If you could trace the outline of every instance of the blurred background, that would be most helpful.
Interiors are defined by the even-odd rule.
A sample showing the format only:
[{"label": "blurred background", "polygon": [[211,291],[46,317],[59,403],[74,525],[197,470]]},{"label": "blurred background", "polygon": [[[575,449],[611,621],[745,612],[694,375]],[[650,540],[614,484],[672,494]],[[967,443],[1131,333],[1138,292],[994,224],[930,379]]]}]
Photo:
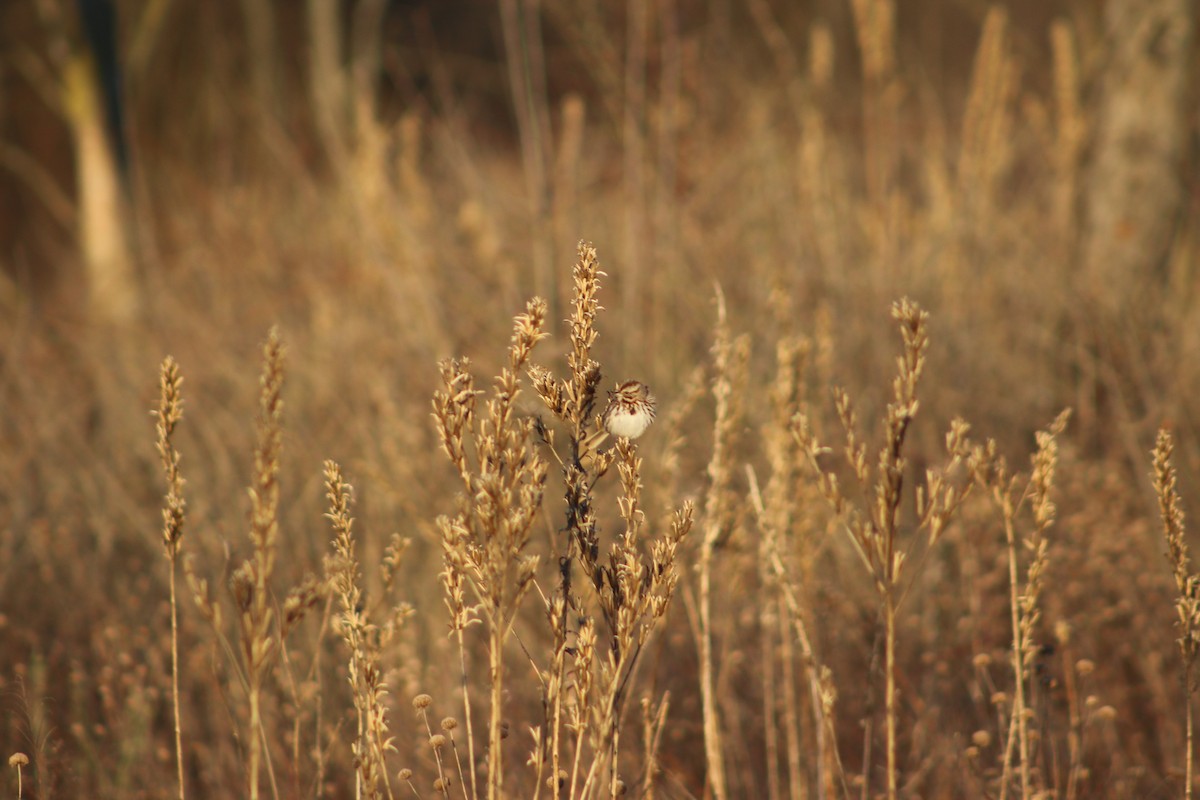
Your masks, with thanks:
[{"label": "blurred background", "polygon": [[[405,716],[409,692],[436,683],[446,647],[435,518],[452,507],[457,481],[438,449],[429,410],[440,358],[468,354],[483,377],[500,365],[514,316],[534,294],[549,300],[551,333],[537,359],[561,370],[577,242],[594,242],[606,273],[596,353],[608,384],[637,376],[682,415],[683,446],[646,436],[647,488],[655,513],[705,490],[712,398],[684,406],[712,344],[720,287],[734,333],[751,335],[739,460],[762,465],[776,342],[802,336],[810,345],[811,403],[829,413],[829,387],[847,386],[870,422],[887,402],[899,342],[888,314],[892,301],[908,295],[930,312],[932,342],[911,459],[919,467],[938,459],[948,421],[960,415],[1023,469],[1037,431],[1070,406],[1044,629],[1052,672],[1089,660],[1088,686],[1069,699],[1047,678],[1042,782],[1067,797],[1069,763],[1091,771],[1071,790],[1085,797],[1176,797],[1184,744],[1170,580],[1148,475],[1155,430],[1173,428],[1186,506],[1200,483],[1200,201],[1197,9],[1192,0],[813,0],[555,0],[329,0],[190,3],[167,0],[24,0],[0,4],[0,746],[40,754],[35,796],[151,797],[173,776],[160,509],[164,488],[153,437],[159,361],[171,353],[185,374],[186,415],[178,436],[189,501],[187,550],[216,585],[244,543],[260,344],[273,324],[288,345],[280,570],[288,577],[319,569],[331,536],[322,515],[321,459],[339,459],[357,490],[364,565],[377,564],[391,531],[413,538],[404,598],[419,609],[389,680]],[[1004,663],[1008,632],[1002,531],[976,520],[949,537],[947,564],[907,622],[905,764],[911,796],[975,796],[994,779],[995,750],[965,758],[973,731],[995,725],[976,655]],[[819,646],[840,687],[843,760],[877,788],[863,753],[878,702],[861,688],[872,682],[870,587],[834,543],[802,544],[847,570],[814,586],[809,600],[824,617]],[[241,782],[236,703],[212,635],[186,601],[181,615],[192,782],[212,796]],[[704,794],[696,704],[685,681],[695,654],[662,657],[677,682],[663,758],[676,797]],[[729,708],[759,708],[753,636],[730,608],[720,642]],[[767,796],[761,724],[731,712],[735,796]],[[349,751],[319,781],[308,760],[291,763],[298,795],[345,796]],[[1088,700],[1113,713],[1098,733],[1076,719]],[[683,613],[663,647],[692,648]],[[279,752],[286,743],[294,708],[278,712]],[[730,587],[756,573],[729,557]],[[335,698],[345,684],[333,674],[321,686]]]}]

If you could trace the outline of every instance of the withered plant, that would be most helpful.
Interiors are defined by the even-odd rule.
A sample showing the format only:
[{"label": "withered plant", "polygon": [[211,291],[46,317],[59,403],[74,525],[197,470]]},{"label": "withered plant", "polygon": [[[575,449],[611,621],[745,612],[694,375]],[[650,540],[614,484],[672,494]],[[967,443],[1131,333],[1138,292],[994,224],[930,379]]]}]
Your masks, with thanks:
[{"label": "withered plant", "polygon": [[[1000,798],[1008,797],[1015,756],[1020,777],[1021,797],[1025,800],[1036,795],[1031,765],[1033,756],[1030,727],[1030,693],[1033,689],[1033,668],[1037,653],[1035,639],[1041,614],[1039,602],[1049,561],[1049,542],[1046,535],[1056,518],[1056,508],[1051,497],[1058,458],[1058,438],[1065,430],[1070,414],[1069,410],[1062,412],[1046,429],[1036,434],[1037,449],[1031,458],[1031,472],[1027,475],[1011,474],[1003,458],[996,456],[997,445],[993,439],[973,449],[976,480],[998,508],[1003,522],[1007,555],[1012,641],[1011,652],[1014,687],[1008,730],[1001,732],[1004,742],[1001,759]],[[1033,522],[1027,535],[1019,537],[1017,531],[1018,518],[1027,507]],[[1022,583],[1019,553],[1022,549],[1031,553]]]},{"label": "withered plant", "polygon": [[171,687],[175,753],[179,798],[185,800],[185,789],[181,719],[179,699],[179,665],[177,583],[178,561],[186,516],[186,502],[183,496],[184,481],[179,470],[180,456],[172,441],[175,428],[183,417],[183,402],[181,391],[183,379],[176,361],[168,356],[162,363],[160,370],[160,401],[156,416],[157,449],[162,461],[168,488],[162,511],[163,527],[163,542],[169,566],[169,593],[171,628]]},{"label": "withered plant", "polygon": [[1184,516],[1178,491],[1176,471],[1172,461],[1174,446],[1173,436],[1169,430],[1160,428],[1153,453],[1153,479],[1160,510],[1169,559],[1178,594],[1175,604],[1177,614],[1176,625],[1179,635],[1177,641],[1183,665],[1183,702],[1185,710],[1185,759],[1184,796],[1189,800],[1193,796],[1194,744],[1194,713],[1192,707],[1192,697],[1196,689],[1195,667],[1200,649],[1200,576],[1191,571]]},{"label": "withered plant", "polygon": [[897,750],[896,627],[897,612],[919,569],[906,572],[907,560],[916,545],[915,536],[925,534],[927,551],[935,545],[972,486],[962,473],[971,469],[967,423],[956,418],[946,436],[947,461],[940,470],[927,469],[923,485],[917,486],[912,526],[902,526],[900,515],[907,462],[903,454],[907,436],[918,409],[917,385],[924,367],[927,345],[927,313],[907,298],[895,303],[891,313],[899,325],[904,345],[883,422],[883,441],[877,452],[874,470],[869,464],[868,447],[859,432],[858,420],[847,392],[835,389],[835,406],[845,434],[844,453],[855,488],[862,494],[857,502],[843,490],[836,471],[824,458],[831,450],[821,444],[813,430],[809,414],[803,411],[794,418],[793,431],[816,473],[821,490],[872,581],[878,597],[885,656],[884,663],[887,797],[892,800],[897,796],[899,771]]},{"label": "withered plant", "polygon": [[[552,797],[618,797],[626,783],[620,776],[621,730],[641,652],[668,607],[676,584],[675,557],[679,543],[691,528],[692,509],[686,505],[675,513],[664,536],[648,542],[641,503],[641,461],[632,442],[619,438],[609,450],[597,451],[596,393],[601,379],[601,365],[592,358],[601,272],[594,248],[581,242],[574,272],[575,286],[567,360],[570,376],[559,379],[546,367],[526,365],[543,332],[546,303],[536,298],[516,320],[508,358],[483,415],[477,413],[474,383],[465,360],[442,363],[443,385],[434,400],[434,414],[442,444],[459,473],[464,489],[460,511],[439,521],[445,566],[443,577],[452,628],[459,645],[469,762],[475,762],[464,633],[474,622],[482,622],[488,634],[490,702],[487,755],[487,797],[500,797],[504,783],[501,744],[507,728],[502,708],[505,676],[504,645],[519,623],[521,602],[535,589],[542,601],[551,647],[542,666],[529,650],[541,683],[543,723],[533,729],[534,748],[529,761],[535,772],[536,794],[548,787]],[[534,445],[534,434],[562,469],[565,523],[552,543],[557,589],[542,591],[538,572],[541,556],[528,553],[531,523],[540,511],[548,466]],[[618,509],[623,528],[603,554],[593,495],[595,483],[616,462],[621,490]],[[515,406],[523,370],[567,439],[561,448],[552,427],[540,420],[517,417]]]},{"label": "withered plant", "polygon": [[355,738],[351,745],[356,771],[356,796],[375,800],[385,794],[390,799],[393,795],[387,768],[386,754],[395,749],[390,736],[384,702],[388,692],[384,683],[380,651],[395,630],[395,625],[382,630],[370,622],[359,584],[360,578],[351,513],[352,489],[344,480],[340,466],[332,461],[326,461],[324,470],[329,510],[327,514],[335,534],[333,555],[326,564],[327,580],[342,609],[338,619],[339,631],[349,650],[348,681],[351,687],[356,715]]},{"label": "withered plant", "polygon": [[[515,322],[508,363],[501,371],[483,415],[476,414],[477,395],[467,359],[444,361],[441,366],[444,387],[434,397],[434,414],[444,450],[459,473],[464,487],[458,512],[438,519],[445,565],[443,577],[453,629],[459,638],[462,663],[467,663],[462,633],[474,622],[483,621],[487,632],[490,698],[487,743],[487,798],[500,798],[503,783],[504,687],[505,676],[504,647],[513,631],[523,599],[534,586],[539,557],[526,553],[532,523],[540,509],[547,468],[532,446],[533,420],[518,418],[515,409],[521,374],[534,347],[542,337],[546,302],[534,298]],[[470,698],[464,671],[464,715],[468,722],[468,740],[472,737]]]},{"label": "withered plant", "polygon": [[326,592],[323,583],[310,578],[300,582],[286,593],[280,612],[272,583],[278,543],[279,472],[282,435],[282,400],[284,346],[278,331],[272,327],[263,348],[263,369],[260,379],[259,406],[250,497],[250,555],[230,574],[229,589],[236,612],[238,646],[235,650],[224,633],[220,602],[210,593],[208,580],[197,575],[187,560],[183,567],[198,607],[231,658],[236,651],[235,674],[247,695],[248,719],[246,732],[248,797],[257,800],[260,792],[260,772],[264,763],[274,796],[278,796],[278,785],[270,757],[262,704],[264,683],[280,658],[284,638]]}]

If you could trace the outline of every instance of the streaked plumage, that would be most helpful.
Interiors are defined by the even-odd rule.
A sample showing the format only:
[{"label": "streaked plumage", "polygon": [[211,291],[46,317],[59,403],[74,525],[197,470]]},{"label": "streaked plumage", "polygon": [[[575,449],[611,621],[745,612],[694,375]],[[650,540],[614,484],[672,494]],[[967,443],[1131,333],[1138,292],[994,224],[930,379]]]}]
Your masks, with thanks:
[{"label": "streaked plumage", "polygon": [[608,433],[615,437],[634,439],[642,435],[655,419],[656,401],[646,384],[636,381],[626,381],[609,393],[609,402],[603,414],[603,424]]}]

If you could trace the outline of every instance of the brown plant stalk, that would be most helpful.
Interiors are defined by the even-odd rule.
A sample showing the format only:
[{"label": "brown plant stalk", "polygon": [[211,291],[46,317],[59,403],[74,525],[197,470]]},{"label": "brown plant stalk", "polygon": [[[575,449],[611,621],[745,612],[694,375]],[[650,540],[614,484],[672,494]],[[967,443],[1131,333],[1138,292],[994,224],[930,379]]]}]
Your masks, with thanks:
[{"label": "brown plant stalk", "polygon": [[501,371],[481,420],[475,413],[476,394],[465,361],[444,361],[441,366],[444,386],[434,397],[434,416],[442,444],[467,489],[459,513],[439,518],[445,566],[444,577],[456,626],[469,624],[472,612],[467,608],[463,589],[469,589],[477,601],[474,607],[485,625],[488,637],[490,701],[487,761],[487,797],[491,800],[501,797],[503,782],[502,738],[504,734],[503,705],[505,673],[502,649],[512,632],[521,603],[533,586],[539,559],[525,553],[531,527],[541,503],[547,468],[531,447],[533,421],[516,417],[515,402],[520,392],[519,380],[535,344],[543,337],[546,302],[535,298],[515,321],[508,362]]},{"label": "brown plant stalk", "polygon": [[[1004,527],[1009,577],[1009,600],[1012,631],[1012,665],[1014,673],[1014,698],[1001,765],[1000,799],[1007,798],[1015,753],[1023,800],[1034,796],[1031,767],[1032,751],[1026,682],[1031,679],[1031,670],[1035,654],[1034,639],[1040,616],[1039,599],[1044,575],[1049,559],[1049,543],[1045,536],[1055,520],[1056,509],[1050,498],[1058,455],[1057,437],[1064,432],[1070,411],[1063,411],[1046,429],[1036,434],[1037,448],[1031,460],[1031,471],[1028,476],[1011,475],[1003,459],[996,456],[996,443],[991,440],[975,449],[972,457],[977,482],[990,495],[1000,512]],[[1017,520],[1024,507],[1029,508],[1034,521],[1029,535],[1018,539]],[[1019,546],[1033,554],[1022,583],[1020,576]]]},{"label": "brown plant stalk", "polygon": [[1193,772],[1194,722],[1192,698],[1196,688],[1196,676],[1195,667],[1200,650],[1200,577],[1191,571],[1183,512],[1177,486],[1177,475],[1172,460],[1174,448],[1173,437],[1168,429],[1160,429],[1153,452],[1153,480],[1168,550],[1168,557],[1176,584],[1178,595],[1175,605],[1177,614],[1176,626],[1179,633],[1177,641],[1183,665],[1183,681],[1185,716],[1185,758],[1184,797],[1189,800],[1193,797]]},{"label": "brown plant stalk", "polygon": [[174,725],[174,738],[179,798],[185,800],[185,788],[179,692],[178,611],[177,598],[177,567],[186,516],[186,502],[182,496],[184,482],[179,469],[180,456],[173,444],[172,437],[176,426],[183,417],[183,401],[181,393],[182,376],[176,361],[169,355],[162,363],[160,371],[160,401],[156,416],[157,449],[162,461],[168,488],[162,511],[163,526],[162,534],[165,551],[169,564],[169,583],[171,634],[172,701]]},{"label": "brown plant stalk", "polygon": [[[884,641],[884,672],[887,798],[896,800],[899,772],[897,748],[898,704],[896,681],[897,612],[907,592],[905,567],[910,549],[901,540],[900,511],[906,462],[904,451],[908,431],[918,409],[917,385],[924,367],[927,345],[927,313],[906,297],[893,305],[892,316],[899,323],[903,344],[898,371],[884,417],[884,435],[873,471],[869,466],[867,448],[858,431],[858,421],[847,392],[835,390],[835,406],[845,433],[845,454],[851,474],[865,498],[861,505],[853,503],[843,493],[835,471],[821,460],[828,451],[815,437],[808,414],[802,412],[793,420],[793,431],[818,477],[818,484],[872,580],[878,596]],[[928,550],[932,549],[970,490],[971,482],[952,480],[968,466],[967,424],[954,419],[946,436],[947,463],[940,471],[927,470],[924,485],[917,487],[914,531],[925,531]],[[913,569],[912,581],[920,570]]]},{"label": "brown plant stalk", "polygon": [[259,772],[263,754],[263,728],[261,706],[262,682],[279,649],[272,630],[275,614],[270,604],[269,581],[274,571],[278,533],[279,473],[280,468],[283,365],[283,345],[277,330],[272,328],[263,349],[264,365],[260,383],[258,439],[255,451],[253,477],[249,492],[251,500],[251,518],[250,535],[254,553],[232,575],[230,584],[238,611],[241,650],[249,695],[248,775],[250,800],[259,798]]}]

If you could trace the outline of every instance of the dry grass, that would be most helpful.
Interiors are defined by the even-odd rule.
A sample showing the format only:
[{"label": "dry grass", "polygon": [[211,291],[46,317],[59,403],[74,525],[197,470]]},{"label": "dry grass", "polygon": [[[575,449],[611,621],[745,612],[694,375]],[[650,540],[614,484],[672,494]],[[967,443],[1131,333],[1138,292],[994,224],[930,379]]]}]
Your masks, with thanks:
[{"label": "dry grass", "polygon": [[160,401],[157,417],[158,450],[162,460],[168,487],[163,510],[163,539],[169,566],[169,594],[171,621],[171,694],[174,725],[175,752],[180,800],[184,800],[186,794],[183,761],[182,737],[179,702],[178,610],[177,597],[177,566],[186,515],[186,504],[182,492],[184,482],[179,469],[180,456],[172,444],[172,436],[183,415],[182,380],[177,363],[170,356],[163,361],[160,371]]},{"label": "dry grass", "polygon": [[1171,433],[1163,428],[1158,435],[1153,454],[1153,477],[1166,539],[1169,560],[1174,574],[1178,595],[1176,606],[1178,617],[1176,624],[1179,634],[1178,643],[1183,665],[1183,681],[1186,724],[1185,753],[1185,797],[1190,798],[1193,792],[1193,720],[1192,699],[1195,689],[1194,669],[1198,650],[1200,626],[1200,580],[1190,572],[1190,561],[1180,497],[1178,493],[1176,473],[1172,460],[1174,445]]},{"label": "dry grass", "polygon": [[[484,66],[431,44],[441,19],[400,11],[411,50],[322,52],[327,64],[355,64],[318,87],[284,61],[251,67],[244,21],[216,5],[181,8],[164,23],[162,51],[197,78],[184,105],[152,71],[131,84],[140,306],[129,322],[97,322],[77,281],[23,281],[22,263],[78,269],[60,213],[30,220],[0,293],[0,753],[11,757],[2,792],[22,797],[531,798],[1175,797],[1193,792],[1196,595],[1183,516],[1200,468],[1196,205],[1183,204],[1158,271],[1090,284],[1113,264],[1083,268],[1094,196],[1116,203],[1091,161],[1109,52],[1092,10],[1063,2],[1044,17],[1001,5],[962,18],[931,4],[857,0],[815,19],[783,2],[631,5],[627,17],[571,1],[531,18],[527,1],[492,8],[498,48]],[[623,379],[645,380],[659,399],[658,422],[639,440],[596,444],[597,392]],[[391,79],[379,95],[356,69],[373,62]],[[1119,313],[1086,302],[1098,295],[1128,298]]]}]

